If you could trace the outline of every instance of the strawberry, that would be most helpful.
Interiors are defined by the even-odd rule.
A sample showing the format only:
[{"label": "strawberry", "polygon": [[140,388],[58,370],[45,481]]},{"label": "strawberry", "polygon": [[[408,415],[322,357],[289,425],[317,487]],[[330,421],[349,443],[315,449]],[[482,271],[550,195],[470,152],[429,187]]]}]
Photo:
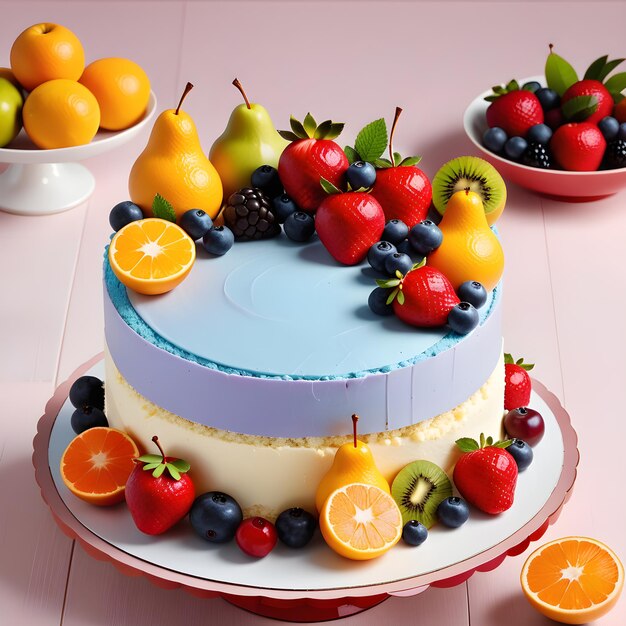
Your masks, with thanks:
[{"label": "strawberry", "polygon": [[[567,89],[561,98],[561,108],[565,115],[568,110],[567,103],[575,98],[586,96],[592,96],[591,108],[585,110],[593,112],[584,116],[583,120],[596,125],[603,117],[611,115],[614,103],[613,98],[605,86],[598,80],[585,79],[574,83]],[[566,114],[565,117],[571,117]]]},{"label": "strawberry", "polygon": [[149,535],[156,535],[165,532],[179,521],[189,512],[195,498],[195,489],[192,481],[187,473],[191,467],[183,459],[173,459],[165,456],[156,436],[152,438],[162,455],[145,455],[135,459],[138,463],[128,478],[125,489],[126,501],[135,525],[140,531]]},{"label": "strawberry", "polygon": [[517,465],[513,457],[505,448],[511,444],[512,440],[494,443],[491,437],[486,439],[482,433],[480,439],[480,445],[475,440],[468,438],[462,438],[456,441],[457,445],[464,453],[457,462],[454,468],[453,475],[455,486],[464,498],[482,511],[489,514],[497,514],[508,510],[513,503],[518,471]]},{"label": "strawberry", "polygon": [[499,86],[493,87],[493,94],[484,98],[491,103],[486,112],[487,123],[489,127],[501,127],[510,137],[515,136],[524,137],[531,126],[544,122],[544,113],[538,98],[534,93],[525,89],[520,89],[517,81],[511,80],[505,87]]},{"label": "strawberry", "polygon": [[372,245],[380,240],[385,224],[385,217],[381,206],[373,196],[364,192],[352,192],[342,193],[323,178],[323,184],[330,194],[325,196],[315,215],[315,227],[318,235],[323,244],[332,256],[341,263],[348,265],[353,265],[363,260]]},{"label": "strawberry", "polygon": [[393,289],[388,299],[391,303],[395,314],[403,321],[408,324],[419,327],[426,327],[441,326],[447,323],[449,313],[460,301],[448,279],[438,270],[425,264],[425,258],[421,263],[414,265],[412,269],[403,276],[398,271],[396,279],[386,280],[376,280],[380,287]]},{"label": "strawberry", "polygon": [[602,134],[595,124],[589,122],[566,123],[555,131],[550,141],[550,147],[557,162],[563,169],[571,171],[593,171],[597,170],[602,161],[606,147],[606,141]]},{"label": "strawberry", "polygon": [[504,356],[505,360],[505,380],[504,407],[507,411],[518,408],[528,406],[532,387],[531,379],[528,372],[534,368],[534,364],[526,364],[522,357],[515,362],[511,354],[506,353]]},{"label": "strawberry", "polygon": [[309,112],[302,123],[291,117],[290,122],[292,131],[279,131],[282,137],[292,142],[282,152],[278,165],[278,173],[286,192],[303,212],[315,212],[325,197],[325,192],[320,186],[320,177],[329,181],[336,187],[342,187],[345,172],[349,166],[348,159],[339,145],[332,140],[340,134],[343,128],[344,123],[334,123],[328,120],[318,125]]}]

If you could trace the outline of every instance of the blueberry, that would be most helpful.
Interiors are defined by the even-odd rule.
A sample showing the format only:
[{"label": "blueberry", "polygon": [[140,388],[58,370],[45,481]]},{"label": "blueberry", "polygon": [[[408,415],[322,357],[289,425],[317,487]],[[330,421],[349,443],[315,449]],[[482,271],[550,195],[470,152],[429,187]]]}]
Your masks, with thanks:
[{"label": "blueberry", "polygon": [[315,231],[315,222],[313,216],[304,212],[297,211],[288,216],[284,223],[284,231],[288,238],[296,242],[306,242],[311,238]]},{"label": "blueberry", "polygon": [[407,225],[402,221],[398,219],[392,219],[386,223],[385,227],[382,234],[381,239],[389,242],[397,246],[397,245],[408,237],[409,230]]},{"label": "blueberry", "polygon": [[409,239],[405,239],[396,245],[397,252],[410,255],[414,262],[417,260],[422,260],[423,256],[418,254],[413,248],[410,243]]},{"label": "blueberry", "polygon": [[472,304],[477,309],[481,308],[487,301],[488,296],[485,288],[479,281],[466,281],[459,286],[457,290],[457,294],[460,300]]},{"label": "blueberry", "polygon": [[273,198],[283,193],[283,187],[276,169],[269,165],[262,165],[253,172],[251,176],[251,186],[262,190],[265,194],[271,198]]},{"label": "blueberry", "polygon": [[376,243],[369,249],[367,256],[367,260],[371,267],[376,270],[383,273],[385,272],[385,261],[387,256],[398,251],[395,246],[389,242],[384,240]]},{"label": "blueberry", "polygon": [[511,443],[506,449],[513,457],[516,462],[519,471],[521,472],[528,468],[532,462],[534,454],[531,446],[521,439],[514,438]]},{"label": "blueberry", "polygon": [[346,171],[346,178],[352,189],[368,188],[374,185],[376,178],[376,172],[374,166],[370,163],[362,161],[356,161],[350,165]]},{"label": "blueberry", "polygon": [[281,224],[292,214],[299,210],[298,208],[293,200],[286,194],[282,194],[274,198],[272,202],[276,217]]},{"label": "blueberry", "polygon": [[426,256],[433,251],[438,248],[443,240],[443,235],[439,227],[430,220],[425,220],[413,226],[409,234],[409,241],[413,249],[422,256]]},{"label": "blueberry", "polygon": [[376,287],[370,294],[368,300],[368,305],[372,312],[381,316],[387,316],[393,314],[393,309],[391,304],[387,304],[386,302],[391,292],[391,289]]},{"label": "blueberry", "polygon": [[203,237],[213,226],[213,222],[210,216],[201,209],[192,209],[187,211],[181,216],[179,224],[182,229],[195,241]]},{"label": "blueberry", "polygon": [[409,255],[396,252],[389,255],[385,258],[385,272],[391,276],[395,276],[398,270],[403,276],[409,272],[413,266],[413,261]]},{"label": "blueberry", "polygon": [[599,130],[607,141],[611,141],[617,137],[620,130],[620,123],[614,117],[610,116],[606,116],[600,120],[597,125]]},{"label": "blueberry", "polygon": [[189,513],[189,520],[195,532],[205,540],[215,543],[224,543],[233,539],[238,527],[243,519],[242,511],[235,499],[224,493],[215,491],[202,494],[195,499]]},{"label": "blueberry", "polygon": [[504,152],[507,157],[513,160],[518,160],[523,154],[529,145],[523,137],[515,136],[508,139],[504,147]]},{"label": "blueberry", "polygon": [[548,111],[554,109],[558,107],[560,103],[560,98],[557,92],[549,88],[543,87],[538,89],[535,93],[544,111]]},{"label": "blueberry", "polygon": [[524,90],[530,91],[534,93],[542,87],[540,83],[536,81],[531,81],[524,83],[521,88]]},{"label": "blueberry", "polygon": [[486,148],[492,152],[499,153],[503,148],[508,137],[505,131],[499,127],[493,127],[488,129],[487,129],[483,135],[483,143]]},{"label": "blueberry", "polygon": [[411,520],[404,525],[402,533],[402,538],[407,545],[414,546],[419,546],[428,538],[428,529],[423,524],[416,520]]},{"label": "blueberry", "polygon": [[124,201],[115,205],[111,210],[109,216],[109,223],[113,230],[117,232],[123,227],[130,223],[144,218],[141,208],[137,205],[130,201]]},{"label": "blueberry", "polygon": [[625,140],[626,140],[626,122],[620,124],[618,132],[618,139]]},{"label": "blueberry", "polygon": [[553,133],[549,126],[542,123],[534,125],[529,129],[527,133],[526,138],[528,142],[534,142],[539,143],[544,145],[548,145]]},{"label": "blueberry", "polygon": [[459,334],[467,334],[479,325],[479,316],[478,312],[474,306],[468,302],[460,302],[449,311],[447,323],[452,330]]},{"label": "blueberry", "polygon": [[440,522],[446,526],[453,528],[458,528],[468,520],[470,511],[466,501],[459,497],[448,497],[440,503],[437,509],[437,515]]},{"label": "blueberry", "polygon": [[220,256],[228,252],[234,243],[234,236],[231,230],[225,226],[218,226],[210,229],[204,236],[202,240],[202,244],[206,251],[213,255]]},{"label": "blueberry", "polygon": [[102,380],[94,376],[82,376],[75,381],[72,385],[69,392],[69,398],[72,405],[76,408],[81,408],[85,406],[94,407],[104,411],[104,389]]},{"label": "blueberry", "polygon": [[88,406],[84,406],[80,408],[76,408],[71,417],[71,427],[76,434],[79,434],[93,427],[109,427],[108,421],[103,411],[95,407]]},{"label": "blueberry", "polygon": [[313,537],[317,524],[316,518],[310,513],[300,508],[291,508],[282,512],[276,520],[275,525],[279,540],[290,548],[300,548],[306,545]]}]

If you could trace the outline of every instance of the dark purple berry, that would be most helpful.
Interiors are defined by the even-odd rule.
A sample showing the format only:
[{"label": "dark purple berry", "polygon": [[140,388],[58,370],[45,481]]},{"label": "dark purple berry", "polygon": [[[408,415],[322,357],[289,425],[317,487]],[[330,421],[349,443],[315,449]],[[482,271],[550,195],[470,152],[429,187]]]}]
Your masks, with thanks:
[{"label": "dark purple berry", "polygon": [[506,133],[501,127],[493,127],[488,129],[487,129],[483,135],[483,143],[486,148],[491,151],[497,153],[501,152],[508,138]]},{"label": "dark purple berry", "polygon": [[451,528],[457,528],[464,524],[469,518],[470,511],[466,501],[459,497],[448,497],[440,503],[437,509],[437,515],[439,520],[442,524]]},{"label": "dark purple berry", "polygon": [[481,308],[487,302],[488,296],[487,291],[481,283],[477,281],[467,281],[462,283],[457,290],[457,294],[460,300],[472,304],[477,309]]},{"label": "dark purple berry", "polygon": [[224,543],[232,540],[243,518],[242,510],[236,500],[227,494],[215,491],[204,493],[196,498],[189,513],[189,520],[195,532],[205,540],[214,543]]},{"label": "dark purple berry", "polygon": [[413,260],[409,255],[396,252],[389,255],[385,259],[385,272],[391,276],[396,276],[396,272],[399,271],[404,276],[413,268]]},{"label": "dark purple berry", "polygon": [[297,211],[288,216],[283,226],[284,231],[288,238],[296,242],[302,243],[308,241],[315,232],[315,222],[313,216],[304,212]]},{"label": "dark purple berry", "polygon": [[437,225],[430,220],[424,220],[413,226],[409,234],[409,241],[413,249],[422,256],[426,256],[438,248],[443,240],[443,234]]},{"label": "dark purple berry", "polygon": [[407,545],[414,546],[419,546],[428,538],[428,529],[420,522],[416,520],[410,520],[404,525],[402,533],[402,538]]},{"label": "dark purple berry", "polygon": [[179,224],[182,229],[195,241],[202,238],[213,226],[213,222],[210,216],[204,211],[200,209],[192,209],[187,211],[181,216]]},{"label": "dark purple berry", "polygon": [[273,199],[272,204],[278,222],[282,224],[292,214],[299,210],[298,208],[293,200],[286,194],[281,194]]},{"label": "dark purple berry", "polygon": [[506,449],[513,457],[516,462],[519,471],[521,472],[529,467],[533,460],[534,454],[531,446],[521,439],[514,438],[511,443]]},{"label": "dark purple berry", "polygon": [[352,190],[372,187],[376,180],[376,171],[373,165],[370,163],[362,161],[356,161],[350,165],[346,172],[346,178]]},{"label": "dark purple berry", "polygon": [[108,421],[103,411],[95,407],[87,406],[75,409],[71,417],[71,427],[76,434],[80,434],[88,429],[96,427],[109,427]]},{"label": "dark purple berry", "polygon": [[382,234],[381,239],[389,242],[397,246],[398,244],[407,239],[409,231],[408,226],[402,221],[398,219],[392,219],[386,223],[385,227]]},{"label": "dark purple berry", "polygon": [[385,263],[386,257],[398,251],[394,245],[387,241],[380,241],[372,245],[367,255],[367,260],[371,267],[377,271],[384,273],[385,271]]},{"label": "dark purple berry", "polygon": [[280,514],[276,520],[275,525],[279,540],[290,548],[302,548],[311,541],[317,527],[317,520],[312,514],[300,508],[290,508]]},{"label": "dark purple berry", "polygon": [[115,205],[111,210],[109,216],[109,222],[114,231],[118,231],[125,226],[130,223],[144,218],[141,208],[137,205],[130,201],[124,201]]},{"label": "dark purple berry", "polygon": [[448,324],[453,331],[459,334],[467,334],[476,328],[479,323],[479,314],[475,307],[468,302],[461,302],[453,307],[448,314]]},{"label": "dark purple berry", "polygon": [[72,405],[76,408],[81,408],[86,406],[95,407],[104,411],[104,392],[103,381],[94,376],[82,376],[75,381],[72,385],[69,392],[69,398]]},{"label": "dark purple berry", "polygon": [[387,300],[392,290],[384,288],[376,287],[370,294],[368,300],[368,305],[370,309],[375,315],[386,316],[393,314],[393,309],[391,304],[387,304]]},{"label": "dark purple berry", "polygon": [[216,256],[221,256],[228,252],[234,243],[234,236],[231,230],[225,226],[218,226],[210,229],[204,236],[202,240],[202,245],[207,252]]},{"label": "dark purple berry", "polygon": [[278,172],[275,168],[269,165],[262,165],[253,172],[251,176],[251,186],[262,190],[269,198],[273,198],[283,193],[283,187],[279,177]]}]

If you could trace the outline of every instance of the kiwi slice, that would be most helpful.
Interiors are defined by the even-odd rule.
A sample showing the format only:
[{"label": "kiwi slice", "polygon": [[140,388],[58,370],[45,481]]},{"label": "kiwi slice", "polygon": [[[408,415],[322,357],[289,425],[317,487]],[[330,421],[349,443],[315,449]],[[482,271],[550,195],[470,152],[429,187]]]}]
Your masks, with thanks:
[{"label": "kiwi slice", "polygon": [[411,520],[417,520],[429,529],[437,520],[437,508],[440,502],[452,495],[452,485],[447,475],[440,467],[433,463],[425,460],[417,460],[404,467],[396,476],[391,487],[391,494],[401,510],[404,525]]},{"label": "kiwi slice", "polygon": [[498,219],[504,208],[507,195],[505,183],[497,170],[488,162],[478,157],[470,156],[462,156],[451,160],[442,166],[433,178],[432,185],[432,195],[433,203],[438,212],[443,215],[449,199],[454,193],[467,189],[480,195],[483,202],[485,213],[490,226]]}]

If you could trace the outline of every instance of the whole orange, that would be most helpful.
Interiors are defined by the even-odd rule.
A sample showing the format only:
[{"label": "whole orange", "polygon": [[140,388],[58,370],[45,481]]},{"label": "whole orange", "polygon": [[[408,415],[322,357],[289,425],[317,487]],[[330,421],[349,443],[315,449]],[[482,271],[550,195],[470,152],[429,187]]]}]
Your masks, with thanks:
[{"label": "whole orange", "polygon": [[100,107],[101,118],[100,126],[105,129],[115,131],[127,128],[137,123],[142,117],[147,107],[150,93],[150,82],[146,73],[136,62],[123,58],[103,58],[93,62],[86,67],[79,82],[88,88],[95,96]]},{"label": "whole orange", "polygon": [[100,115],[98,103],[94,95],[85,87],[76,81],[64,79],[56,79],[41,84],[28,95],[23,108],[23,123],[28,136],[39,148],[48,149],[61,148],[81,145],[91,142],[99,127]]},{"label": "whole orange", "polygon": [[36,87],[46,81],[63,78],[78,81],[84,69],[85,61],[83,46],[77,36],[64,26],[50,23],[41,23],[32,26],[23,31],[14,42],[10,52],[10,58],[11,68],[16,78],[26,91],[31,91]]}]

